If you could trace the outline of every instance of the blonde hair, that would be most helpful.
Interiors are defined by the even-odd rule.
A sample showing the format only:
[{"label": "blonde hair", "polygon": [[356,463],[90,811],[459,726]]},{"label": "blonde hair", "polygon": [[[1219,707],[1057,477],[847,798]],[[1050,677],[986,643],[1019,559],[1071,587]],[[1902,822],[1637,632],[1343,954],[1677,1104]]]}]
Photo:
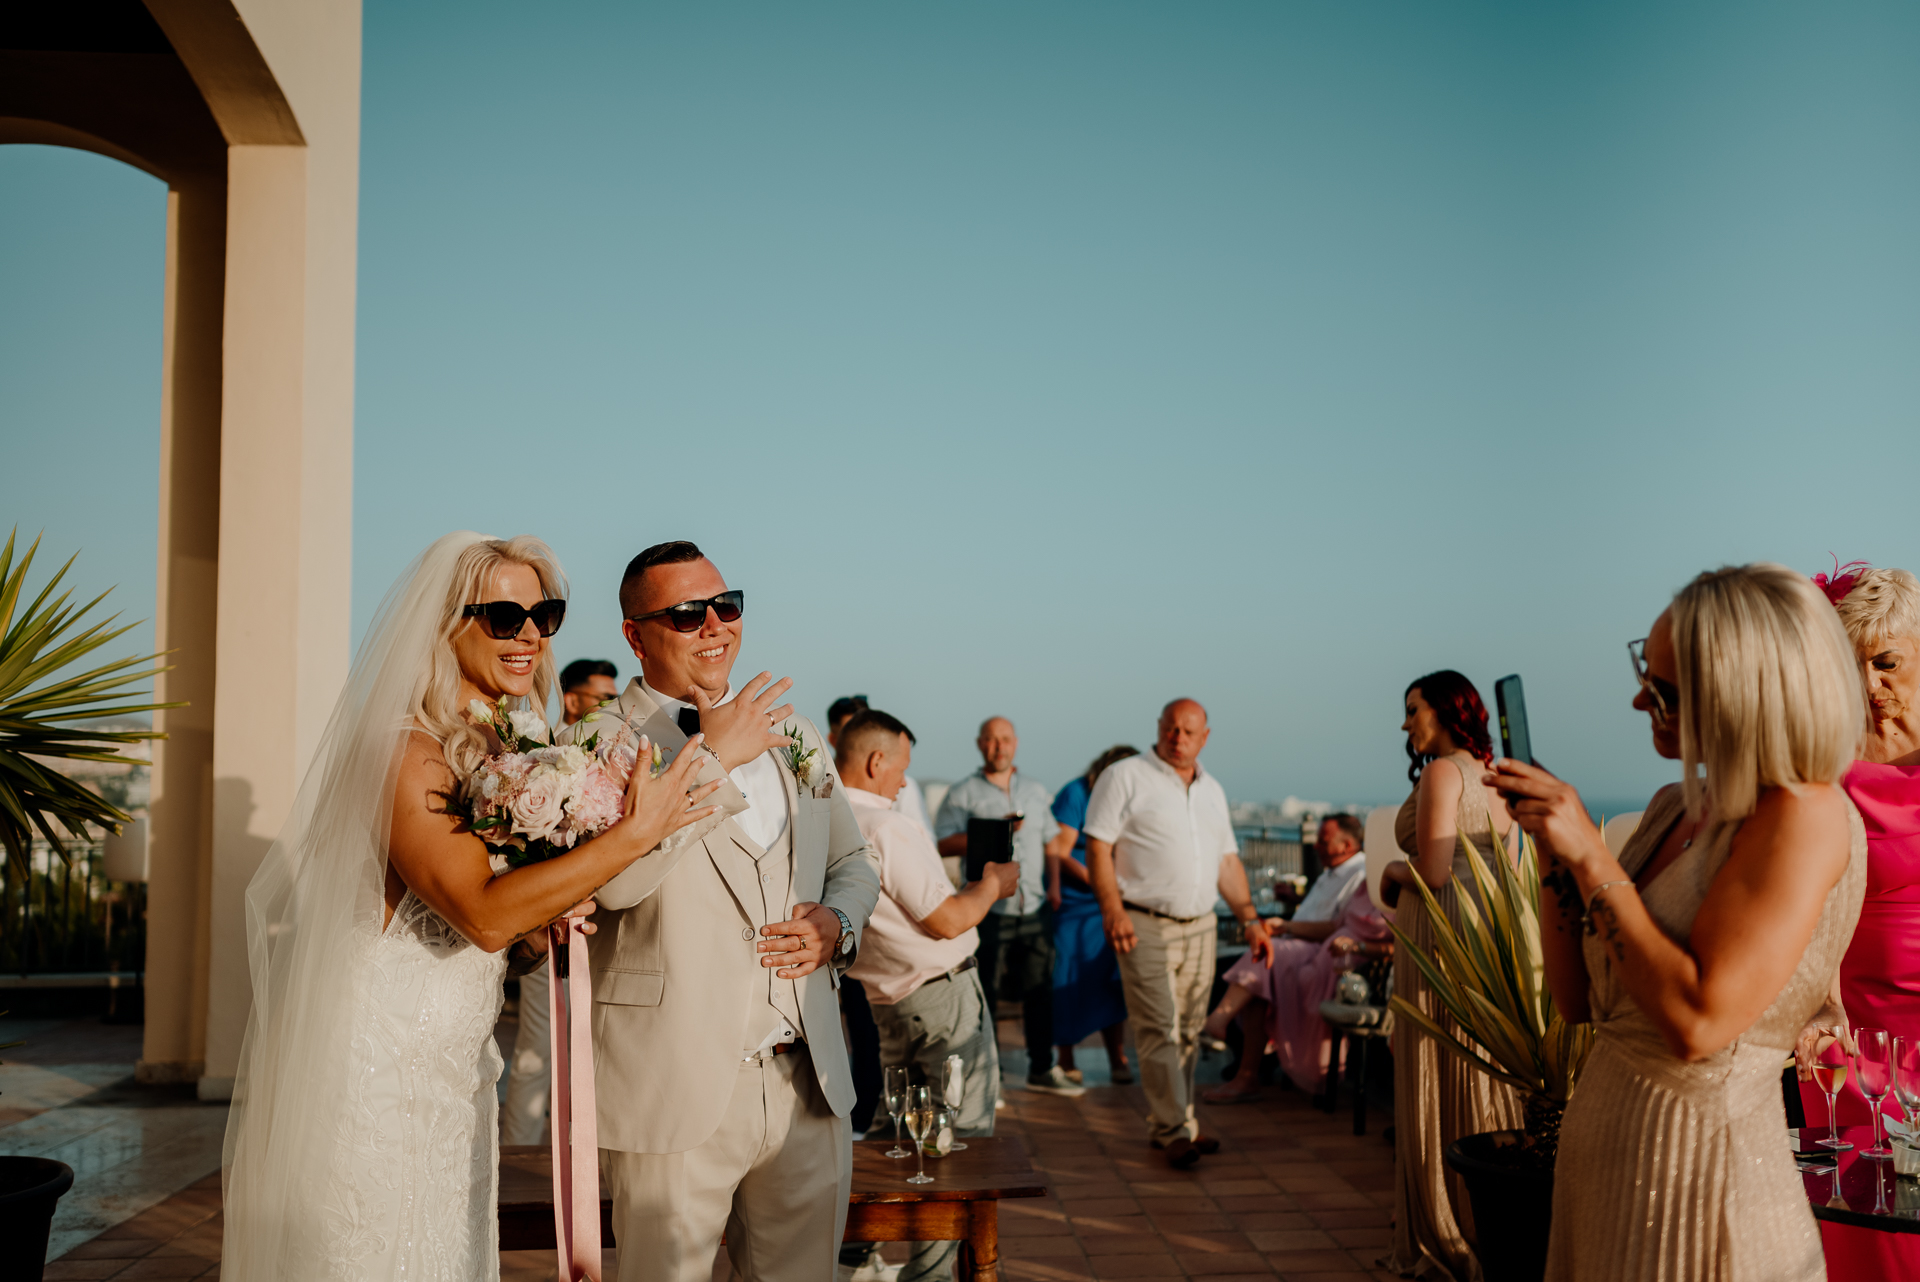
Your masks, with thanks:
[{"label": "blonde hair", "polygon": [[1685,796],[1689,814],[1699,819],[1710,793],[1715,834],[1751,815],[1763,789],[1836,783],[1848,768],[1865,727],[1864,689],[1853,647],[1826,597],[1804,576],[1774,563],[1757,563],[1702,573],[1674,598],[1671,611],[1680,696],[1678,715]]},{"label": "blonde hair", "polygon": [[[504,565],[524,565],[534,570],[546,597],[564,599],[569,592],[566,577],[551,549],[537,537],[523,535],[504,540],[486,539],[470,544],[461,552],[448,583],[428,674],[415,698],[413,713],[419,724],[442,744],[448,763],[462,779],[473,772],[487,752],[484,736],[466,721],[460,694],[463,673],[452,640],[463,626],[480,624],[462,615],[465,605],[486,601],[496,573]],[[535,669],[532,695],[519,703],[544,713],[551,692],[557,685],[556,669],[550,647]]]},{"label": "blonde hair", "polygon": [[1846,595],[1837,605],[1838,615],[1857,650],[1863,650],[1874,644],[1896,636],[1920,637],[1920,580],[1904,569],[1872,568],[1862,572]]}]

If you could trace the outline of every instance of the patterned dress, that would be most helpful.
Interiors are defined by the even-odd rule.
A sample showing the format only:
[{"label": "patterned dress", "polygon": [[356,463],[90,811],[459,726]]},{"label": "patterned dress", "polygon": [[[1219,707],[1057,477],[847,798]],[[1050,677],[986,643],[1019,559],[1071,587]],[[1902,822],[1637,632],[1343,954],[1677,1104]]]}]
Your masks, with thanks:
[{"label": "patterned dress", "polygon": [[330,1200],[324,1209],[325,1277],[358,1282],[483,1282],[499,1277],[496,1200],[498,1155],[496,1086],[503,1064],[492,1034],[503,1003],[504,953],[488,953],[470,943],[409,890],[383,932],[368,928],[352,941],[356,1013],[331,1165]]}]

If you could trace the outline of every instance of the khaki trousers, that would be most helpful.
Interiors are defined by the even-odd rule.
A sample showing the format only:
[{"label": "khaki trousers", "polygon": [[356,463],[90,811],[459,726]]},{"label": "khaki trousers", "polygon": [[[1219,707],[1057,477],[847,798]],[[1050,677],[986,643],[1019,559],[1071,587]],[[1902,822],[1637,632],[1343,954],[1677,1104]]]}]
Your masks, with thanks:
[{"label": "khaki trousers", "polygon": [[1137,939],[1133,950],[1118,957],[1128,1016],[1132,1022],[1141,1071],[1141,1082],[1149,1104],[1148,1131],[1153,1142],[1163,1146],[1178,1137],[1193,1138],[1199,1134],[1194,1109],[1194,1080],[1201,1027],[1205,1018],[1214,975],[1217,935],[1216,918],[1210,913],[1187,925],[1129,909]]},{"label": "khaki trousers", "polygon": [[708,1282],[723,1233],[735,1270],[748,1282],[832,1282],[847,1213],[851,1176],[850,1133],[847,1120],[834,1114],[819,1089],[808,1052],[802,1051],[741,1064],[728,1110],[717,1132],[697,1148],[673,1154],[644,1154],[602,1149],[602,1166],[610,1184],[619,1263],[618,1282]]}]

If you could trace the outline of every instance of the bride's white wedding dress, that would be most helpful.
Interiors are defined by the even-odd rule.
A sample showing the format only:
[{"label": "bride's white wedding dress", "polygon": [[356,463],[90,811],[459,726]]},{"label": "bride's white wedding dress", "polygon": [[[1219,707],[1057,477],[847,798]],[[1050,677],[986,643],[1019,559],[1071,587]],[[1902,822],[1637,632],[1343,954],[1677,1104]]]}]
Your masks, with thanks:
[{"label": "bride's white wedding dress", "polygon": [[498,1282],[496,1084],[503,1064],[491,1035],[501,1006],[505,958],[472,945],[410,891],[387,920],[385,890],[396,771],[439,645],[442,613],[461,553],[483,536],[464,532],[440,539],[401,576],[371,623],[285,826],[249,886],[246,903],[252,1007],[238,1070],[223,1165],[225,1282]]},{"label": "bride's white wedding dress", "polygon": [[332,1277],[349,1279],[469,1282],[498,1276],[498,1240],[494,1182],[498,1161],[496,1084],[504,1066],[492,1034],[501,1009],[505,955],[475,948],[409,890],[383,933],[367,927],[352,942],[353,1021],[347,1059],[349,1074],[331,1162],[324,1242]]}]

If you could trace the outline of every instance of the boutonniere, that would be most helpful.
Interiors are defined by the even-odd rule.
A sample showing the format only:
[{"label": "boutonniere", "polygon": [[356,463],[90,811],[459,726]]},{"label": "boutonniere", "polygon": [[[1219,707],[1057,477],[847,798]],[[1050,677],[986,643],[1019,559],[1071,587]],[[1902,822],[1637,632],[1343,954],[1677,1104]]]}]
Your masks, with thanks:
[{"label": "boutonniere", "polygon": [[781,751],[782,759],[800,786],[811,790],[820,776],[824,773],[817,748],[807,747],[803,734],[794,724],[790,723],[782,729],[790,742]]}]

